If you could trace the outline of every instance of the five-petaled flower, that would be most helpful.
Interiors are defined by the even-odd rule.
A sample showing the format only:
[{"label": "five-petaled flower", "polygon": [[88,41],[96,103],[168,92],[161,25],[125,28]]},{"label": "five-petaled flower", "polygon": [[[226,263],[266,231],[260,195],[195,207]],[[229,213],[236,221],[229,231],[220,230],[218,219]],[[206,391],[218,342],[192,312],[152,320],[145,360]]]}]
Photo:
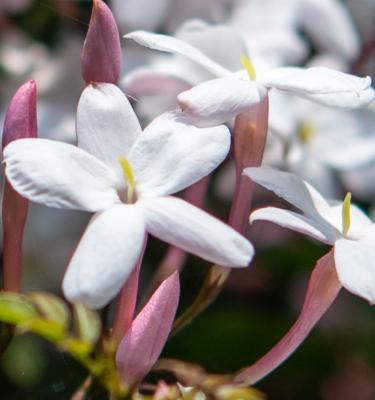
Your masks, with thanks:
[{"label": "five-petaled flower", "polygon": [[196,123],[202,126],[210,126],[226,122],[264,99],[269,89],[274,88],[293,93],[297,95],[325,105],[351,109],[363,107],[371,102],[375,96],[375,92],[371,85],[371,77],[363,78],[324,67],[314,67],[310,68],[290,67],[268,68],[261,66],[254,67],[247,57],[243,56],[242,61],[244,69],[234,73],[223,67],[186,42],[170,36],[140,31],[135,31],[125,36],[145,46],[158,50],[179,54],[189,59],[217,76],[219,78],[206,81],[178,95],[178,102],[182,110],[192,117],[196,118]]},{"label": "five-petaled flower", "polygon": [[290,173],[283,172],[269,168],[248,168],[243,171],[250,179],[270,190],[293,205],[303,212],[302,214],[287,210],[273,207],[262,208],[253,212],[250,217],[251,222],[258,220],[267,220],[287,228],[303,233],[323,242],[334,246],[334,260],[337,274],[341,285],[351,292],[367,300],[372,304],[375,303],[375,252],[374,248],[375,238],[375,225],[358,207],[350,204],[351,194],[347,194],[344,201],[327,201],[308,183],[297,176]]},{"label": "five-petaled flower", "polygon": [[19,140],[7,146],[4,151],[7,177],[15,189],[27,199],[53,207],[82,210],[95,212],[70,262],[63,284],[64,293],[69,300],[81,301],[94,308],[100,308],[109,302],[118,292],[129,275],[141,252],[146,232],[212,262],[229,267],[243,267],[248,265],[253,255],[252,245],[243,237],[222,222],[182,200],[168,196],[185,188],[207,175],[221,163],[228,153],[230,144],[230,134],[225,126],[203,129],[195,127],[179,110],[164,114],[157,118],[142,132],[137,118],[126,97],[114,84],[93,84],[85,89],[78,105],[77,118],[78,147],[60,142],[43,139],[31,139]]}]

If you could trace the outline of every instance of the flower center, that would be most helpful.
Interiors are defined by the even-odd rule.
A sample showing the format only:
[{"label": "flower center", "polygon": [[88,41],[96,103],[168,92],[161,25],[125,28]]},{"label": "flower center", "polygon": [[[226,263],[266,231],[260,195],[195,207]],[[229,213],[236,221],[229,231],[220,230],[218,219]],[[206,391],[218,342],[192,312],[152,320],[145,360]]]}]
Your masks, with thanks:
[{"label": "flower center", "polygon": [[135,179],[134,175],[133,170],[129,161],[125,158],[120,156],[117,159],[122,169],[123,175],[127,184],[127,202],[132,203],[134,199],[135,189]]},{"label": "flower center", "polygon": [[342,207],[342,232],[344,237],[346,237],[348,233],[350,226],[351,221],[350,220],[350,212],[351,198],[351,194],[352,193],[348,192],[345,197]]},{"label": "flower center", "polygon": [[315,132],[314,125],[311,123],[306,121],[301,123],[298,128],[297,133],[298,138],[302,144],[306,144],[311,141],[311,140],[315,134]]},{"label": "flower center", "polygon": [[255,81],[256,79],[256,71],[254,66],[251,62],[249,58],[244,54],[242,54],[241,57],[241,63],[247,72],[251,81]]}]

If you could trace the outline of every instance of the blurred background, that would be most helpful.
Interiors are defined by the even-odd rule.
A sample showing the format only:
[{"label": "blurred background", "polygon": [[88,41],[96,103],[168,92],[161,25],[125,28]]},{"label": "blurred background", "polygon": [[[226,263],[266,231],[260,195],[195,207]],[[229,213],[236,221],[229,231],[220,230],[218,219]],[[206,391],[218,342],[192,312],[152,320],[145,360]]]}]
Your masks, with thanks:
[{"label": "blurred background", "polygon": [[[115,14],[121,35],[138,28],[173,34],[189,19],[198,18],[208,24],[225,24],[240,37],[251,56],[274,65],[327,65],[345,71],[375,77],[375,0],[324,1],[288,0],[114,0],[107,2]],[[276,343],[294,322],[300,310],[310,273],[317,259],[327,252],[327,247],[268,223],[258,222],[247,231],[258,252],[249,270],[234,270],[218,300],[167,344],[163,355],[203,365],[210,372],[231,372],[254,362]],[[0,121],[2,126],[7,105],[18,86],[28,79],[35,79],[38,90],[38,123],[40,136],[75,143],[75,109],[84,84],[80,72],[80,53],[90,17],[91,1],[57,0],[0,0]],[[298,173],[329,197],[342,199],[350,189],[356,202],[372,215],[375,186],[375,116],[372,107],[355,113],[330,111],[285,97],[280,104],[271,101],[272,132],[265,157],[265,163]],[[289,360],[257,386],[268,398],[277,400],[312,399],[330,400],[375,399],[375,310],[364,301],[343,290],[337,300],[304,343]],[[1,399],[68,399],[85,377],[85,371],[72,359],[56,350],[48,343],[32,335],[23,335],[15,338],[0,360]],[[24,291],[43,290],[61,295],[61,281],[70,256],[90,216],[84,213],[49,209],[43,206],[31,205],[25,237]],[[204,208],[223,219],[228,215],[234,185],[233,166],[228,159],[211,180]],[[198,292],[210,265],[190,256],[182,274],[182,294],[180,312],[190,304]],[[160,62],[158,54],[123,39],[123,79],[119,85],[126,91],[126,75],[136,68]],[[167,248],[164,243],[151,240],[146,252],[141,282],[140,300]],[[157,101],[149,93],[133,102],[145,126],[153,116],[172,106],[169,101]],[[259,187],[253,207],[280,204],[277,199]],[[306,141],[301,128],[302,123],[312,123],[316,133],[313,140]],[[217,43],[206,50],[209,55],[219,53],[230,59],[232,53]],[[343,154],[340,162],[334,163],[330,154],[322,156],[320,151],[328,142],[332,152]],[[287,38],[276,43],[276,37],[283,37]]]}]

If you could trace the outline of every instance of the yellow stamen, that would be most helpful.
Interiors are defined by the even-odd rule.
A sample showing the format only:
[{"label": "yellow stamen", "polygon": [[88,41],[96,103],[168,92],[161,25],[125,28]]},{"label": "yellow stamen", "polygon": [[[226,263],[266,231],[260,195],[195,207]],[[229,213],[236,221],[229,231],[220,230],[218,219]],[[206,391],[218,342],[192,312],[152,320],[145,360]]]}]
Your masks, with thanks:
[{"label": "yellow stamen", "polygon": [[342,207],[342,231],[344,236],[347,236],[348,231],[349,231],[351,221],[350,220],[350,212],[351,198],[351,194],[352,193],[348,192],[345,197]]},{"label": "yellow stamen", "polygon": [[133,199],[135,187],[135,180],[133,171],[131,165],[129,161],[123,157],[119,156],[117,159],[122,169],[124,177],[127,183],[127,199],[130,203]]},{"label": "yellow stamen", "polygon": [[256,81],[256,71],[253,64],[251,62],[249,58],[244,54],[242,54],[241,57],[241,62],[243,66],[246,70],[249,76],[250,80],[254,81],[255,79]]},{"label": "yellow stamen", "polygon": [[298,137],[302,143],[306,144],[307,143],[311,140],[314,135],[314,130],[315,132],[314,126],[312,123],[308,122],[305,122],[301,123],[298,129]]}]

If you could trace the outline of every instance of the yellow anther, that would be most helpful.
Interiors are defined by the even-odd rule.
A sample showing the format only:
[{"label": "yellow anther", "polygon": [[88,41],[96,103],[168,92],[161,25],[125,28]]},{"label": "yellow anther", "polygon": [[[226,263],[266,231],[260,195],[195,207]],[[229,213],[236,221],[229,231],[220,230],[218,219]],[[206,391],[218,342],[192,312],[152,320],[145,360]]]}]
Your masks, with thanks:
[{"label": "yellow anther", "polygon": [[300,124],[298,130],[298,137],[302,143],[306,144],[307,143],[311,140],[314,135],[315,129],[313,124],[309,122],[304,122]]},{"label": "yellow anther", "polygon": [[243,66],[246,70],[249,76],[250,80],[254,81],[255,79],[256,81],[256,71],[253,64],[251,62],[249,58],[244,54],[242,54],[241,57],[241,62]]},{"label": "yellow anther", "polygon": [[347,236],[350,226],[351,221],[350,220],[350,212],[351,198],[351,194],[352,193],[348,192],[345,197],[342,207],[342,232],[344,236]]},{"label": "yellow anther", "polygon": [[127,183],[127,201],[132,202],[134,194],[135,186],[135,180],[133,171],[131,165],[129,161],[123,157],[119,156],[117,159],[122,169],[124,177]]}]

